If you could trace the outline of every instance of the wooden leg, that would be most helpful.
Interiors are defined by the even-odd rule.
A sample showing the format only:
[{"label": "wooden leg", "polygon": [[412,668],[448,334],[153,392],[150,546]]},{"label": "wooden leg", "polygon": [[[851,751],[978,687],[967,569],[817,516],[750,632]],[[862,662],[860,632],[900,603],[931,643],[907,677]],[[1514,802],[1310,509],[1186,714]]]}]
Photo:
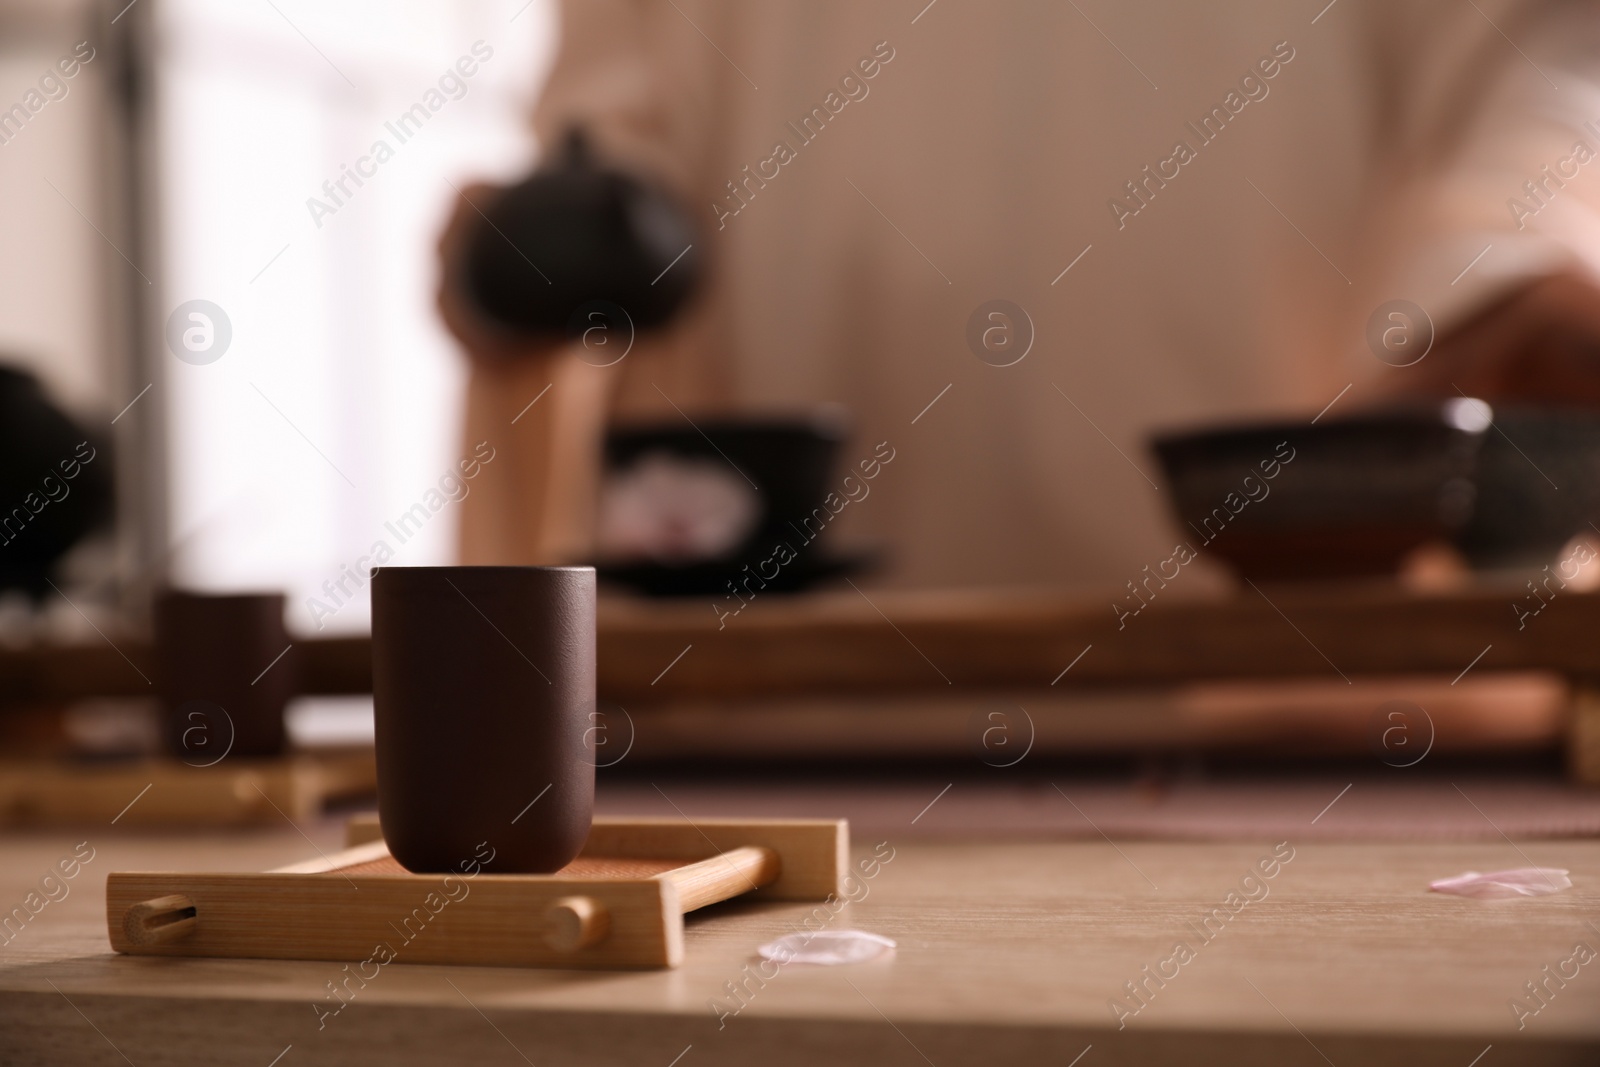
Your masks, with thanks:
[{"label": "wooden leg", "polygon": [[1588,786],[1600,786],[1600,679],[1587,678],[1574,681],[1570,717],[1567,728],[1566,749],[1568,776],[1575,783]]}]

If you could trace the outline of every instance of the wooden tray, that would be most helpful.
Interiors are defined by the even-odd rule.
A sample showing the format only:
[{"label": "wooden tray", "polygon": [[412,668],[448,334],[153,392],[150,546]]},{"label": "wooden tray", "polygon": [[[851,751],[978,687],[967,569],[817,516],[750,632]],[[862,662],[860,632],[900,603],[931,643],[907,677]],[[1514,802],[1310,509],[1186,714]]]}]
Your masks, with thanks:
[{"label": "wooden tray", "polygon": [[196,767],[168,758],[101,763],[42,762],[34,763],[0,762],[0,825],[48,825],[116,822],[123,826],[281,824],[285,818],[304,819],[319,815],[328,799],[373,794],[376,789],[376,766],[371,747],[260,759],[226,759],[210,767]]},{"label": "wooden tray", "polygon": [[770,900],[820,900],[838,892],[848,865],[848,827],[842,820],[697,820],[597,817],[580,858],[554,875],[492,874],[492,857],[476,875],[409,874],[390,856],[371,817],[351,821],[348,848],[334,855],[262,873],[110,873],[106,888],[108,935],[114,951],[145,955],[362,961],[367,970],[392,962],[580,968],[656,968],[677,966],[683,959],[685,913],[736,896]]}]

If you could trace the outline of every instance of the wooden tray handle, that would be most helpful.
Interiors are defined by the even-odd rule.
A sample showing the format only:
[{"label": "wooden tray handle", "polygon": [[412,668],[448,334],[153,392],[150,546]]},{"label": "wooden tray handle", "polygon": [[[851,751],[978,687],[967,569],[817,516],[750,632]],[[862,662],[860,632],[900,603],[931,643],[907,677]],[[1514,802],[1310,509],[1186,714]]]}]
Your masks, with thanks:
[{"label": "wooden tray handle", "polygon": [[124,931],[129,941],[136,945],[154,945],[175,942],[192,934],[198,927],[197,911],[193,899],[181,894],[173,894],[139,902],[129,906],[124,916]]},{"label": "wooden tray handle", "polygon": [[676,884],[682,909],[685,913],[738,895],[775,882],[783,870],[781,858],[774,849],[760,846],[744,846],[726,851],[705,860],[668,871],[656,877]]}]

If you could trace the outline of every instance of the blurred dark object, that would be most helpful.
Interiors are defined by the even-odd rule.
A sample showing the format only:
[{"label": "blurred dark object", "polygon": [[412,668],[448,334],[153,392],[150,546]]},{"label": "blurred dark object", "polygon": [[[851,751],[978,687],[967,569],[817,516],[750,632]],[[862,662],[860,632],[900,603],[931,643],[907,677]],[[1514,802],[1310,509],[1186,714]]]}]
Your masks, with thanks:
[{"label": "blurred dark object", "polygon": [[0,589],[19,589],[37,598],[47,592],[58,560],[87,534],[110,519],[113,503],[113,482],[110,459],[104,440],[84,429],[49,400],[37,379],[27,371],[0,363]]},{"label": "blurred dark object", "polygon": [[168,752],[192,766],[211,766],[228,756],[248,757],[280,755],[286,747],[285,705],[296,692],[295,664],[284,654],[290,643],[284,623],[285,595],[278,593],[213,594],[168,590],[158,596],[154,611],[158,682],[165,705],[165,739]]},{"label": "blurred dark object", "polygon": [[[748,598],[754,592],[785,594],[802,592],[828,580],[855,575],[875,568],[879,563],[878,554],[865,552],[809,557],[799,554],[794,561],[780,566],[770,563],[772,551],[763,551],[744,558],[693,564],[603,564],[595,567],[600,580],[630,589],[646,596],[664,598],[730,594],[730,584]],[[746,579],[751,580],[750,592],[744,592]],[[769,580],[764,575],[775,572],[775,576]]]},{"label": "blurred dark object", "polygon": [[691,247],[697,243],[696,227],[681,206],[660,187],[597,162],[581,128],[570,130],[561,155],[483,208],[484,220],[468,241],[465,256],[465,288],[493,321],[515,332],[544,335],[572,332],[585,305],[606,302],[621,307],[634,327],[647,330],[665,323],[685,304],[700,278],[702,257]]},{"label": "blurred dark object", "polygon": [[1545,565],[1574,537],[1581,534],[1600,535],[1592,523],[1600,523],[1600,413],[1575,410],[1494,407],[1494,429],[1484,435],[1474,474],[1478,503],[1456,542],[1473,566],[1485,569]]},{"label": "blurred dark object", "polygon": [[[680,596],[730,593],[730,583],[746,591],[797,592],[827,579],[857,573],[876,561],[870,553],[834,555],[812,544],[829,526],[835,512],[826,505],[831,493],[837,507],[846,490],[828,482],[847,429],[844,420],[827,413],[810,419],[708,421],[697,425],[634,426],[612,429],[605,445],[605,478],[609,489],[630,474],[653,466],[691,476],[698,470],[719,476],[726,488],[720,491],[741,496],[748,502],[747,517],[730,533],[728,545],[704,557],[652,558],[605,558],[596,564],[600,579],[652,596]],[[684,506],[685,494],[678,492],[668,498],[668,506]],[[692,515],[699,517],[712,508],[695,506]]]},{"label": "blurred dark object", "polygon": [[1286,423],[1228,427],[1158,436],[1152,444],[1168,477],[1170,497],[1192,547],[1212,552],[1246,577],[1266,579],[1327,578],[1394,574],[1407,553],[1430,541],[1450,541],[1479,569],[1540,566],[1600,517],[1600,415],[1567,410],[1492,409],[1483,401],[1463,398],[1434,405],[1398,407],[1316,425]]}]

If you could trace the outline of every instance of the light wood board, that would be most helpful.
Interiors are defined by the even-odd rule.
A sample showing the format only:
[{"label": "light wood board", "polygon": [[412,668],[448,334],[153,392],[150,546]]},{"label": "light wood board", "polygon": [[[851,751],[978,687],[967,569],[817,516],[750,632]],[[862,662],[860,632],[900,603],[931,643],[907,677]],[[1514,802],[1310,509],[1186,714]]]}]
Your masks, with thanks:
[{"label": "light wood board", "polygon": [[[307,840],[287,826],[275,834],[154,837],[103,826],[92,835],[98,851],[62,902],[51,904],[0,953],[0,1030],[7,1064],[124,1064],[201,1065],[349,1065],[462,1063],[563,1064],[734,1065],[1049,1063],[1082,1067],[1160,1063],[1262,1067],[1466,1067],[1492,1045],[1477,1067],[1600,1063],[1600,960],[1583,967],[1520,1032],[1508,1005],[1546,965],[1559,966],[1579,940],[1600,948],[1600,841],[1417,845],[1305,844],[1270,883],[1270,895],[1244,909],[1120,1032],[1107,1004],[1147,964],[1156,965],[1191,923],[1217,906],[1274,843],[886,843],[893,856],[868,880],[858,873],[880,842],[862,841],[852,850],[860,887],[827,927],[862,927],[897,939],[895,954],[846,969],[788,966],[762,983],[750,978],[755,947],[808,921],[817,904],[731,901],[701,914],[686,936],[684,965],[676,971],[609,973],[393,964],[322,1028],[316,1010],[341,967],[318,962],[148,959],[111,954],[98,878],[125,867],[259,870],[303,857]],[[1529,862],[1571,868],[1575,888],[1553,897],[1490,904],[1428,893],[1427,881],[1471,869],[1493,870]],[[0,837],[0,900],[18,900],[80,837],[40,834]],[[328,824],[307,831],[326,852],[340,848],[343,828]],[[743,1008],[730,1015],[730,984],[747,989]]]},{"label": "light wood board", "polygon": [[412,874],[393,861],[370,820],[362,820],[345,850],[261,873],[113,872],[106,887],[108,937],[115,951],[147,956],[357,961],[359,986],[392,962],[611,969],[677,966],[683,959],[684,913],[749,892],[777,900],[824,900],[841,891],[848,846],[848,828],[838,820],[678,820],[613,817],[599,820],[580,858],[551,876],[496,873],[492,848],[451,874]]}]

